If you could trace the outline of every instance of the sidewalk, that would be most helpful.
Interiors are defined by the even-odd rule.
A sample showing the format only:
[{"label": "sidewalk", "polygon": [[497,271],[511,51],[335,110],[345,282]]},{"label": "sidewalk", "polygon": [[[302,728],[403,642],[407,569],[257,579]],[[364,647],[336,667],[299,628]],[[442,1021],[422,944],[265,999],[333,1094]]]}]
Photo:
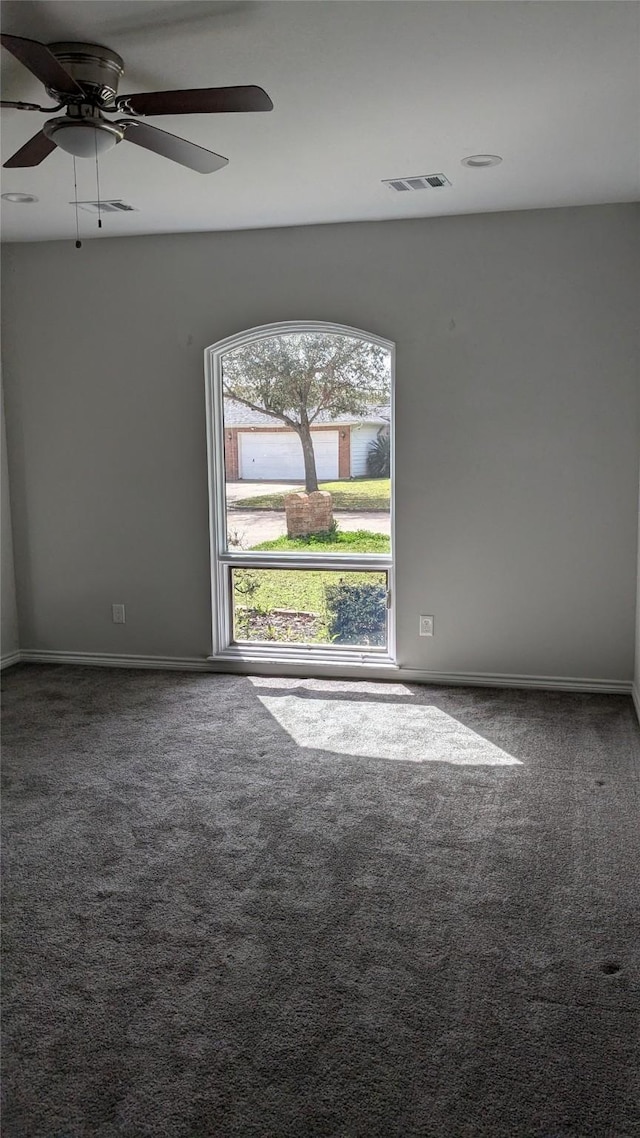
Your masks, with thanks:
[{"label": "sidewalk", "polygon": [[[242,539],[242,548],[249,548],[264,541],[272,540],[286,533],[286,521],[284,512],[258,510],[254,511],[229,509],[227,513],[227,530],[232,536],[236,535]],[[339,511],[334,516],[340,530],[352,532],[360,529],[390,535],[390,515],[386,512],[349,512]]]}]

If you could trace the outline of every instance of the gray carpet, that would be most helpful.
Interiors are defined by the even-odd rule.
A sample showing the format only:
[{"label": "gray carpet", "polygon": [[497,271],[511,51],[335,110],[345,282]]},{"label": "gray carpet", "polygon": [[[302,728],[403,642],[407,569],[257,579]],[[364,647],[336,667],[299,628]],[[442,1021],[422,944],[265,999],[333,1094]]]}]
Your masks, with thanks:
[{"label": "gray carpet", "polygon": [[24,665],[4,673],[4,998],[3,1002],[4,1138],[164,1137],[171,1138],[517,1138],[631,1138],[640,1134],[638,1089],[639,963],[638,801],[640,736],[630,699],[621,697],[110,670]]}]

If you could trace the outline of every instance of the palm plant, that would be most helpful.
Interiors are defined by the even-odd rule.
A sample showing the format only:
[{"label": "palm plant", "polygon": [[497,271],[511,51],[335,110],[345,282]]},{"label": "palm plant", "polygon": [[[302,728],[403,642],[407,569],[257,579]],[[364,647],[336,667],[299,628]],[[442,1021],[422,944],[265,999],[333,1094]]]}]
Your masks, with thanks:
[{"label": "palm plant", "polygon": [[372,478],[381,478],[390,477],[390,434],[385,431],[379,433],[375,439],[371,441],[367,449],[367,456],[366,460],[367,474]]}]

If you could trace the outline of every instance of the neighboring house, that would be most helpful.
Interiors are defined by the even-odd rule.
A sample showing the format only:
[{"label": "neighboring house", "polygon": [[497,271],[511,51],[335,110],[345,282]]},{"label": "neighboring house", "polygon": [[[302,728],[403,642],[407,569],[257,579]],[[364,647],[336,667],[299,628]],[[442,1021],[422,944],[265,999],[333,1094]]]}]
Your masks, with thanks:
[{"label": "neighboring house", "polygon": [[[297,433],[266,414],[252,410],[234,400],[224,399],[225,472],[227,480],[289,480],[304,481],[304,466],[301,444]],[[351,415],[333,419],[327,414],[321,414],[312,429],[312,434],[318,478],[326,481],[366,475],[367,448],[380,432],[389,429],[390,412],[388,407],[376,407],[363,416]]]}]

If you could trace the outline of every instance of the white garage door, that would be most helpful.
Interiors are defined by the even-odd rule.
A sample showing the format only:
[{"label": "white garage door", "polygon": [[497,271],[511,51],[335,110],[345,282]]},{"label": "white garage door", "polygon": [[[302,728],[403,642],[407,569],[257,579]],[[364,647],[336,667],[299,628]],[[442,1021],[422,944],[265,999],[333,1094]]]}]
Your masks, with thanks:
[{"label": "white garage door", "polygon": [[[304,464],[301,444],[298,436],[292,432],[238,432],[239,452],[239,477],[245,480],[304,480]],[[338,478],[338,431],[320,431],[312,434],[318,479],[333,480]]]}]

